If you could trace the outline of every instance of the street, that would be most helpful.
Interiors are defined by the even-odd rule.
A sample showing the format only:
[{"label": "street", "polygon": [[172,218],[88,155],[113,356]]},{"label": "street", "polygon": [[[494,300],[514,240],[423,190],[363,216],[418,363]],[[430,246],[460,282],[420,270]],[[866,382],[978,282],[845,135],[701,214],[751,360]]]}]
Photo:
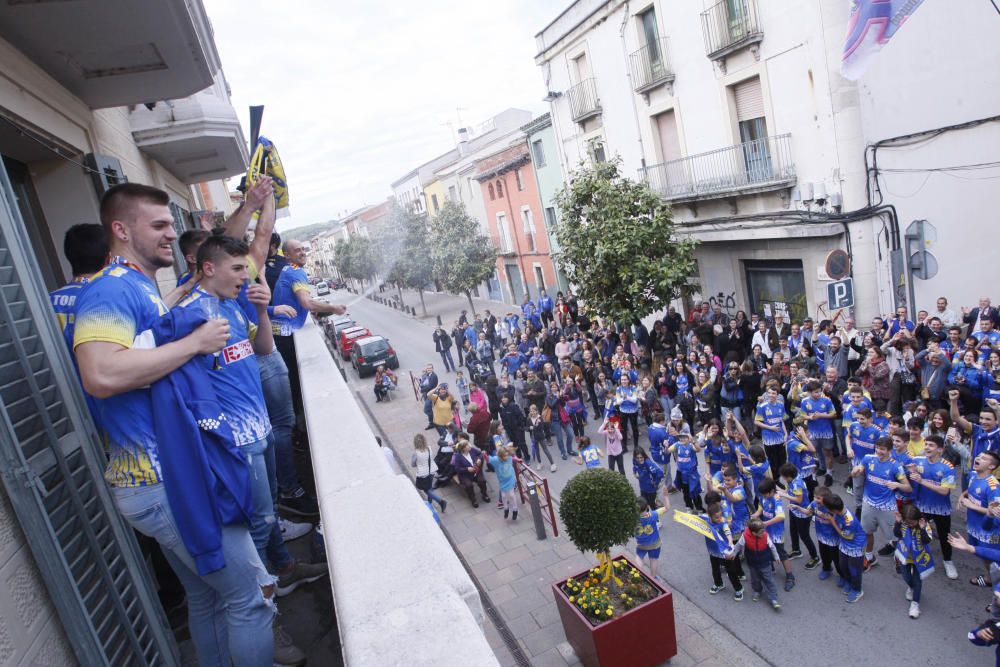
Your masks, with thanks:
[{"label": "street", "polygon": [[[763,602],[753,603],[748,594],[742,602],[734,602],[730,588],[715,596],[709,595],[711,576],[703,537],[674,523],[668,514],[661,527],[664,543],[659,571],[670,587],[690,599],[701,610],[765,660],[776,665],[808,664],[823,665],[857,661],[868,656],[890,656],[886,664],[992,664],[992,650],[973,647],[966,639],[966,633],[985,619],[990,590],[971,587],[967,579],[982,572],[979,561],[961,552],[954,556],[960,578],[948,581],[939,562],[937,570],[924,584],[920,619],[908,618],[904,582],[894,571],[891,557],[881,558],[878,566],[864,576],[864,598],[859,604],[847,605],[833,578],[823,583],[816,578],[820,570],[804,571],[805,559],[793,561],[797,585],[790,593],[780,592],[781,612],[777,615]],[[390,339],[400,358],[399,389],[392,405],[392,424],[381,424],[386,432],[401,434],[391,439],[399,457],[408,466],[412,434],[423,430],[426,420],[409,387],[409,369],[417,374],[424,363],[433,362],[442,382],[452,381],[455,375],[444,372],[431,340],[433,320],[419,321],[363,298],[349,307],[350,314],[359,323]],[[573,461],[561,462],[556,473],[543,471],[555,496],[580,469]],[[348,380],[377,416],[384,406],[374,406],[370,378],[361,381],[347,364]],[[480,507],[476,516],[491,532],[509,527],[491,504]],[[468,504],[455,488],[445,490],[450,507],[442,519],[451,533],[452,502],[456,510]],[[348,303],[356,296],[341,290],[326,298],[333,303]],[[854,500],[842,492],[843,465],[834,488],[851,507]],[[586,433],[603,447],[592,414]],[[692,664],[703,661],[687,641]],[[670,497],[674,508],[683,507],[679,493]],[[461,552],[470,541],[453,537]],[[552,596],[540,579],[541,597]],[[645,428],[641,428],[640,445],[646,447]],[[941,558],[936,540],[932,552],[937,560]],[[637,484],[628,467],[630,455],[626,459],[629,480]],[[677,621],[679,626],[686,621],[679,609]],[[777,576],[779,587],[784,578]]]}]

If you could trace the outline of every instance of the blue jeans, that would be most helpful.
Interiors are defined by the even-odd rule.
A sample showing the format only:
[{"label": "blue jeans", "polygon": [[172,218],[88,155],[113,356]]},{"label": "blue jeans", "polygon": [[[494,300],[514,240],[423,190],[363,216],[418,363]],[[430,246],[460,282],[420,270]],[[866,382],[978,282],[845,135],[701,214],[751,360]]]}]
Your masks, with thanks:
[{"label": "blue jeans", "polygon": [[445,350],[440,351],[440,355],[446,371],[455,371],[456,367],[452,356],[450,348]]},{"label": "blue jeans", "polygon": [[243,667],[271,667],[273,659],[273,635],[271,630],[275,609],[273,591],[270,597],[265,597],[261,587],[273,585],[275,579],[266,571],[255,549],[247,528],[242,525],[222,526],[222,547],[227,567],[203,576],[198,576],[195,564],[181,538],[162,483],[143,487],[111,489],[118,510],[135,530],[156,540],[162,547],[165,556],[186,589],[190,631],[201,667],[228,667],[233,664]]},{"label": "blue jeans", "polygon": [[276,348],[270,355],[257,356],[265,402],[271,423],[274,440],[274,454],[278,487],[283,493],[290,494],[302,487],[294,461],[292,445],[292,434],[295,423],[291,389],[286,364]]},{"label": "blue jeans", "polygon": [[667,420],[669,421],[673,406],[672,400],[668,394],[663,394],[659,396],[659,401],[663,412]]},{"label": "blue jeans", "polygon": [[241,455],[245,456],[250,467],[253,511],[250,523],[250,534],[261,561],[266,565],[269,561],[274,571],[281,571],[291,564],[293,559],[289,554],[284,543],[274,507],[274,497],[272,493],[271,472],[275,467],[273,463],[268,467],[268,459],[273,460],[273,450],[269,437],[239,448]]},{"label": "blue jeans", "polygon": [[553,413],[553,418],[551,422],[551,428],[560,451],[560,453],[564,453],[568,454],[574,451],[573,442],[574,444],[574,432],[570,423],[563,424]]}]

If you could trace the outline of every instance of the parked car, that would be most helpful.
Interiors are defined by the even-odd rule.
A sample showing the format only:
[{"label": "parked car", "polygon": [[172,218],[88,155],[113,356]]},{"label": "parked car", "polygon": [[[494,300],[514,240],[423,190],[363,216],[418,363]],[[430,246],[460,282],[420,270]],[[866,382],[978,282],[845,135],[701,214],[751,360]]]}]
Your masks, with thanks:
[{"label": "parked car", "polygon": [[346,284],[343,280],[333,279],[327,282],[333,290],[341,290],[346,288]]},{"label": "parked car", "polygon": [[351,351],[351,361],[353,367],[357,372],[360,379],[373,374],[375,370],[379,365],[384,365],[391,369],[399,369],[399,363],[398,358],[388,339],[381,336],[376,335],[361,338],[354,341]]},{"label": "parked car", "polygon": [[364,327],[355,327],[343,330],[339,337],[338,347],[344,360],[350,359],[350,353],[355,341],[364,337],[373,335],[371,331]]},{"label": "parked car", "polygon": [[329,295],[331,290],[328,283],[322,281],[316,284],[316,292],[317,296]]}]

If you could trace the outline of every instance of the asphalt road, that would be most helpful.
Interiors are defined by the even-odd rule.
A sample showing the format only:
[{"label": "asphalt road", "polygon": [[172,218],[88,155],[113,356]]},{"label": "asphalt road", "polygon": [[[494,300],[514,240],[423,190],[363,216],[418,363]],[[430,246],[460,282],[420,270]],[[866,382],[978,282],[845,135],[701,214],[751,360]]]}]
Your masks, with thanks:
[{"label": "asphalt road", "polygon": [[[743,602],[734,602],[730,589],[712,597],[707,590],[713,584],[703,537],[673,522],[668,514],[661,529],[664,543],[659,570],[670,586],[682,592],[757,653],[775,665],[833,665],[867,663],[890,665],[993,665],[993,650],[975,647],[966,640],[966,633],[987,617],[984,608],[990,597],[989,590],[971,587],[967,579],[981,572],[979,561],[966,553],[955,554],[960,579],[948,581],[939,562],[936,572],[924,582],[920,619],[910,619],[904,594],[906,587],[894,570],[889,556],[864,577],[864,599],[850,606],[834,583],[835,577],[823,582],[817,579],[818,570],[804,571],[805,559],[793,561],[798,585],[789,593],[779,592],[782,611],[776,614],[764,602],[752,603],[748,592]],[[418,370],[431,361],[443,382],[455,377],[444,372],[432,342],[433,322],[422,322],[367,300],[361,300],[348,308],[355,321],[390,339],[400,358],[400,399],[410,401],[407,370]],[[543,472],[556,495],[581,466],[558,460],[558,449],[552,445],[560,469],[555,473]],[[360,381],[347,366],[348,380],[355,389],[371,392],[371,378]],[[325,298],[334,303],[348,303],[356,296],[341,290]],[[600,443],[596,422],[591,420],[586,433]],[[841,468],[835,490],[851,504],[839,483],[845,477]],[[684,507],[679,494],[672,495],[673,508]],[[629,465],[631,456],[625,456],[629,479],[635,484]],[[936,560],[941,560],[936,543],[932,551]],[[780,588],[784,576],[775,576]],[[639,443],[646,448],[645,434]],[[421,408],[414,402],[414,413]]]}]

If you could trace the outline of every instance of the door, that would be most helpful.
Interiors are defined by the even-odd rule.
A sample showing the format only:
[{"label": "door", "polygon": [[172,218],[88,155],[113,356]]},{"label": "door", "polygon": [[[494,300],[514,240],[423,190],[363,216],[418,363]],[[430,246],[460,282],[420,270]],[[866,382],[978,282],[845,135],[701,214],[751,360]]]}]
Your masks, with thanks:
[{"label": "door", "polygon": [[663,60],[660,45],[655,9],[652,8],[639,15],[642,31],[642,37],[647,49],[647,61],[650,71],[649,81],[655,80],[663,74]]},{"label": "door", "polygon": [[771,159],[768,142],[762,90],[759,78],[755,77],[733,86],[734,98],[741,144],[743,174],[746,183],[757,183],[772,179]]},{"label": "door", "polygon": [[498,274],[498,272],[495,268],[488,280],[488,290],[490,299],[496,301],[502,301],[502,293],[500,280]]},{"label": "door", "polygon": [[751,312],[761,313],[770,323],[777,312],[783,314],[786,321],[802,321],[807,315],[808,310],[807,306],[803,268],[801,260],[776,260],[772,261],[744,261]]},{"label": "door", "polygon": [[512,301],[515,305],[522,302],[525,293],[523,279],[519,267],[515,264],[505,264],[505,272],[507,276],[509,290],[511,295]]}]

